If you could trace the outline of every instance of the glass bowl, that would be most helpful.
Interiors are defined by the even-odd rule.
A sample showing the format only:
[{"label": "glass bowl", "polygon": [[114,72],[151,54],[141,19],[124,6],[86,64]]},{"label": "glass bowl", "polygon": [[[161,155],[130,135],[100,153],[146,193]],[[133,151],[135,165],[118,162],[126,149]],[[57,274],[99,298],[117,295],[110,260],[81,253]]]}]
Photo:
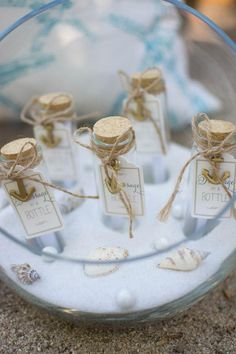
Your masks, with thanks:
[{"label": "glass bowl", "polygon": [[[81,1],[57,0],[29,12],[0,33],[0,116],[0,120],[18,121],[23,104],[33,95],[53,91],[70,91],[75,98],[78,115],[95,111],[104,116],[120,113],[124,93],[117,74],[120,69],[130,72],[156,66],[162,69],[167,87],[169,123],[173,130],[181,131],[182,139],[191,143],[191,133],[188,128],[193,115],[199,112],[206,112],[211,118],[235,121],[236,105],[235,101],[236,85],[235,69],[236,59],[236,45],[225,33],[207,18],[180,1],[128,0],[99,0]],[[221,214],[211,221],[214,226],[208,233],[204,225],[188,239],[183,235],[179,211],[185,201],[184,186],[180,191],[177,206],[167,223],[157,221],[158,212],[173,189],[180,169],[190,155],[190,150],[180,145],[172,144],[167,159],[170,170],[170,179],[161,185],[145,186],[147,215],[135,232],[135,238],[130,240],[126,233],[111,232],[99,221],[97,202],[86,200],[65,216],[65,226],[63,233],[65,248],[61,254],[34,253],[29,244],[25,242],[22,230],[11,208],[7,203],[1,190],[0,230],[1,236],[0,259],[0,277],[27,300],[66,319],[84,322],[143,322],[172,316],[188,308],[224,279],[236,265],[236,239],[233,233],[234,220],[217,223]],[[197,270],[190,272],[178,272],[157,268],[160,262],[181,247],[185,247],[210,253]],[[84,191],[91,194],[96,192],[91,155],[83,150],[80,154],[80,166]],[[12,264],[28,264],[39,273],[41,279],[31,285],[22,284],[11,269]],[[89,254],[97,247],[120,249],[126,256],[108,260],[94,260]],[[91,121],[81,121],[80,125],[91,124]],[[96,276],[87,276],[91,269]],[[224,211],[233,204],[227,203]],[[182,184],[187,184],[187,177]]]}]

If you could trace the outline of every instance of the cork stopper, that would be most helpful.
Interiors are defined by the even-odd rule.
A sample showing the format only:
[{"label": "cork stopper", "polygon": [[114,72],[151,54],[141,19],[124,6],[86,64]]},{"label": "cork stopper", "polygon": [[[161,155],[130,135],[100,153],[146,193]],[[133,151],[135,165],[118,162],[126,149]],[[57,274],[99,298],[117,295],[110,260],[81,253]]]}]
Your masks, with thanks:
[{"label": "cork stopper", "polygon": [[59,111],[61,111],[67,109],[71,104],[72,99],[70,95],[65,93],[48,93],[50,94],[43,95],[38,98],[38,101],[39,103],[44,109],[56,112]]},{"label": "cork stopper", "polygon": [[157,69],[150,69],[144,72],[145,73],[137,72],[132,74],[131,77],[132,84],[135,89],[138,85],[139,85],[141,80],[141,87],[145,89],[151,85],[156,81],[156,84],[148,90],[148,92],[153,93],[157,93],[165,90],[165,87],[163,79],[161,70],[156,68]]},{"label": "cork stopper", "polygon": [[95,134],[96,139],[108,144],[114,144],[116,140],[119,136],[124,134],[124,138],[123,141],[127,139],[128,138],[130,129],[132,126],[130,122],[127,118],[119,116],[113,116],[109,117],[103,118],[96,122],[93,128],[94,136]]},{"label": "cork stopper", "polygon": [[206,137],[210,133],[211,138],[216,141],[222,141],[231,133],[235,130],[235,126],[232,122],[221,120],[216,120],[210,119],[210,124],[205,120],[201,121],[198,125],[198,127],[200,134]]},{"label": "cork stopper", "polygon": [[[37,143],[35,139],[33,138],[19,138],[21,139],[14,140],[8,143],[1,148],[0,153],[5,159],[10,160],[15,160],[20,152],[23,146],[28,142],[32,143],[35,147]],[[34,150],[33,146],[30,144],[29,144],[25,146],[22,152],[22,157],[26,158],[32,155]]]}]

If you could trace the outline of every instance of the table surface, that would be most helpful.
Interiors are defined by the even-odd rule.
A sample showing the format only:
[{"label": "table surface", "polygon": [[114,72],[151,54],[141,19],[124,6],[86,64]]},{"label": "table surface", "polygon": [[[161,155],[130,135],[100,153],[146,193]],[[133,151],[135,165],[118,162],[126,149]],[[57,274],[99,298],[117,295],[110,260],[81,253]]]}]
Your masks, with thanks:
[{"label": "table surface", "polygon": [[184,353],[190,354],[194,353],[201,354],[231,354],[236,353],[236,284],[236,272],[214,291],[205,297],[205,299],[195,305],[189,310],[174,318],[156,323],[129,328],[97,327],[87,328],[68,323],[53,317],[33,306],[28,304],[0,282],[0,353],[5,354],[21,353],[26,354],[42,353],[47,354],[111,354],[115,353],[130,354],[148,354],[156,353],[165,354]]},{"label": "table surface", "polygon": [[[119,353],[126,354],[135,354],[139,353],[146,354],[152,353],[169,354],[179,353],[190,354],[236,354],[236,271],[222,284],[214,291],[209,294],[200,302],[184,313],[171,319],[151,324],[140,325],[134,328],[100,327],[87,328],[68,323],[53,317],[29,304],[13,293],[7,286],[0,282],[0,354],[27,353],[32,354],[36,353],[51,354],[98,354],[102,353],[107,354]],[[9,124],[0,124],[0,130],[5,132],[1,137],[1,145],[17,136],[27,136],[30,132],[28,127],[21,124],[13,123]],[[183,143],[188,147],[191,143],[190,127],[184,131],[173,135],[174,141]]]}]

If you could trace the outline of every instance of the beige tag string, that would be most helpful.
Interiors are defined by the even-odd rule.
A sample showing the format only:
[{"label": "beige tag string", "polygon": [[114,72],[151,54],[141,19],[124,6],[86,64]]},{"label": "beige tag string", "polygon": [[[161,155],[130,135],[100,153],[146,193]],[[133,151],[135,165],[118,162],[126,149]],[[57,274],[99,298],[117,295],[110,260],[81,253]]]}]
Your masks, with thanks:
[{"label": "beige tag string", "polygon": [[[148,70],[144,71],[141,75],[139,79],[136,87],[133,86],[131,79],[126,72],[120,70],[118,73],[121,79],[122,84],[124,88],[128,93],[128,98],[124,107],[124,115],[128,116],[131,115],[138,119],[139,116],[145,119],[149,119],[153,125],[155,130],[157,134],[161,145],[162,153],[166,155],[166,150],[163,137],[160,128],[155,120],[152,116],[150,110],[146,107],[145,98],[145,93],[151,93],[155,87],[155,94],[165,91],[165,86],[163,80],[159,78],[155,79],[151,84],[146,87],[142,87],[142,79],[144,75]],[[132,110],[129,105],[134,101],[137,107],[137,111]],[[156,69],[158,72],[159,74],[159,69]]]},{"label": "beige tag string", "polygon": [[[117,161],[118,157],[125,154],[132,149],[135,144],[135,133],[131,127],[130,130],[132,138],[131,138],[130,142],[121,147],[119,145],[120,142],[123,141],[129,131],[119,136],[116,140],[111,150],[105,149],[106,148],[97,146],[93,141],[93,132],[91,128],[87,127],[80,127],[75,133],[75,141],[81,146],[93,152],[101,161],[104,168],[105,174],[108,181],[107,187],[110,192],[109,187],[114,189],[114,194],[117,193],[126,210],[129,217],[129,235],[131,239],[133,236],[132,230],[133,228],[133,221],[134,215],[131,203],[129,198],[127,194],[119,180],[118,175],[118,169],[116,167],[114,162]],[[90,139],[90,144],[85,144],[80,141],[81,134],[85,133],[89,133]],[[112,170],[112,174],[109,173],[109,169]]]},{"label": "beige tag string", "polygon": [[[16,159],[11,161],[7,161],[0,164],[0,181],[3,181],[9,179],[14,181],[27,179],[41,184],[48,187],[58,190],[74,197],[85,199],[99,199],[99,196],[80,195],[69,191],[61,187],[39,179],[29,176],[25,175],[26,171],[38,165],[42,158],[38,153],[36,146],[31,142],[26,142],[22,147]],[[23,152],[26,146],[31,145],[33,149],[33,155],[27,158],[23,157]],[[21,165],[22,161],[24,162],[24,166]]]},{"label": "beige tag string", "polygon": [[[219,175],[219,169],[212,159],[216,156],[218,156],[223,153],[231,151],[236,148],[236,144],[232,142],[232,138],[236,132],[236,128],[221,142],[214,140],[211,135],[210,128],[210,120],[206,114],[201,113],[194,117],[193,118],[192,123],[193,139],[196,145],[202,150],[194,155],[185,163],[180,172],[174,189],[169,199],[166,204],[161,210],[158,217],[159,217],[160,221],[166,221],[168,218],[174,201],[179,189],[184,174],[187,168],[193,160],[200,156],[202,156],[207,159],[212,167],[215,174],[216,178],[223,188],[231,200],[233,196],[230,192],[225,185],[224,181]],[[199,122],[203,120],[207,121],[207,136],[203,137],[200,133],[198,127]],[[236,213],[233,207],[233,214],[236,218]]]},{"label": "beige tag string", "polygon": [[[97,112],[95,112],[79,116],[78,117],[74,111],[74,99],[70,94],[66,93],[60,93],[52,98],[50,102],[48,103],[47,108],[43,112],[39,110],[38,104],[40,96],[35,96],[30,99],[28,103],[26,103],[22,110],[21,115],[21,120],[24,122],[34,126],[40,125],[45,126],[57,122],[76,121],[89,118],[95,118],[100,114]],[[68,98],[70,103],[68,107],[64,109],[57,112],[54,112],[51,108],[56,100],[62,97]]]}]

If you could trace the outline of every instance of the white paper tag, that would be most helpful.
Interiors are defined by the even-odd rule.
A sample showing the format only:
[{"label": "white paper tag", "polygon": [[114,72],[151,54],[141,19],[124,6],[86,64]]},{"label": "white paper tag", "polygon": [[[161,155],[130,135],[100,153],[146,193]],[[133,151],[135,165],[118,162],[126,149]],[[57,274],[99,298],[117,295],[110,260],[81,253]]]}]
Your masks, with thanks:
[{"label": "white paper tag", "polygon": [[56,147],[52,148],[47,147],[42,141],[43,136],[47,137],[47,131],[41,126],[37,126],[34,128],[34,132],[36,140],[40,143],[42,150],[44,159],[47,165],[48,171],[51,179],[56,181],[59,180],[75,180],[77,175],[76,166],[74,159],[73,152],[73,148],[71,138],[71,132],[69,128],[60,123],[56,123],[54,126],[53,133],[54,137],[60,139],[60,143]]},{"label": "white paper tag", "polygon": [[[142,169],[136,165],[129,163],[125,158],[119,157],[120,165],[120,169],[118,173],[117,177],[119,181],[122,185],[129,199],[135,216],[144,216],[144,186]],[[103,203],[104,213],[111,215],[115,214],[118,215],[128,215],[127,211],[124,205],[120,199],[119,194],[114,194],[110,193],[107,187],[106,182],[106,177],[104,167],[100,164],[100,195]]]},{"label": "white paper tag", "polygon": [[[135,131],[136,137],[136,147],[138,152],[151,153],[163,153],[162,148],[161,142],[159,136],[153,123],[148,119],[143,121],[139,121],[132,116],[132,124]],[[168,147],[167,144],[167,139],[165,129],[164,118],[165,120],[164,113],[164,95],[160,95],[155,97],[145,94],[145,105],[150,112],[152,117],[155,121],[160,130],[161,135],[163,140],[163,144],[166,151]],[[129,105],[132,111],[137,109],[135,101]]]},{"label": "white paper tag", "polygon": [[[45,234],[47,234],[59,230],[63,228],[63,220],[59,209],[52,193],[47,187],[39,183],[26,179],[23,180],[23,182],[26,190],[28,193],[33,186],[36,190],[33,194],[31,200],[24,202],[20,201],[9,194],[13,191],[19,192],[18,187],[16,181],[7,180],[3,182],[3,186],[6,192],[10,202],[12,206],[15,210],[23,226],[26,233],[26,238],[29,239]],[[33,171],[27,171],[27,175],[40,180],[44,180],[41,174],[37,173],[33,173]]]},{"label": "white paper tag", "polygon": [[[199,157],[194,161],[192,173],[193,198],[192,205],[192,216],[195,217],[209,219],[213,218],[219,214],[227,204],[230,199],[221,184],[214,184],[210,183],[207,176],[214,177],[213,170],[209,162],[203,157]],[[233,194],[235,189],[236,161],[230,154],[225,154],[222,156],[225,160],[219,164],[219,175],[224,179],[225,185],[231,194]],[[223,219],[231,217],[232,212],[232,208],[228,208],[227,210],[221,218]]]}]

